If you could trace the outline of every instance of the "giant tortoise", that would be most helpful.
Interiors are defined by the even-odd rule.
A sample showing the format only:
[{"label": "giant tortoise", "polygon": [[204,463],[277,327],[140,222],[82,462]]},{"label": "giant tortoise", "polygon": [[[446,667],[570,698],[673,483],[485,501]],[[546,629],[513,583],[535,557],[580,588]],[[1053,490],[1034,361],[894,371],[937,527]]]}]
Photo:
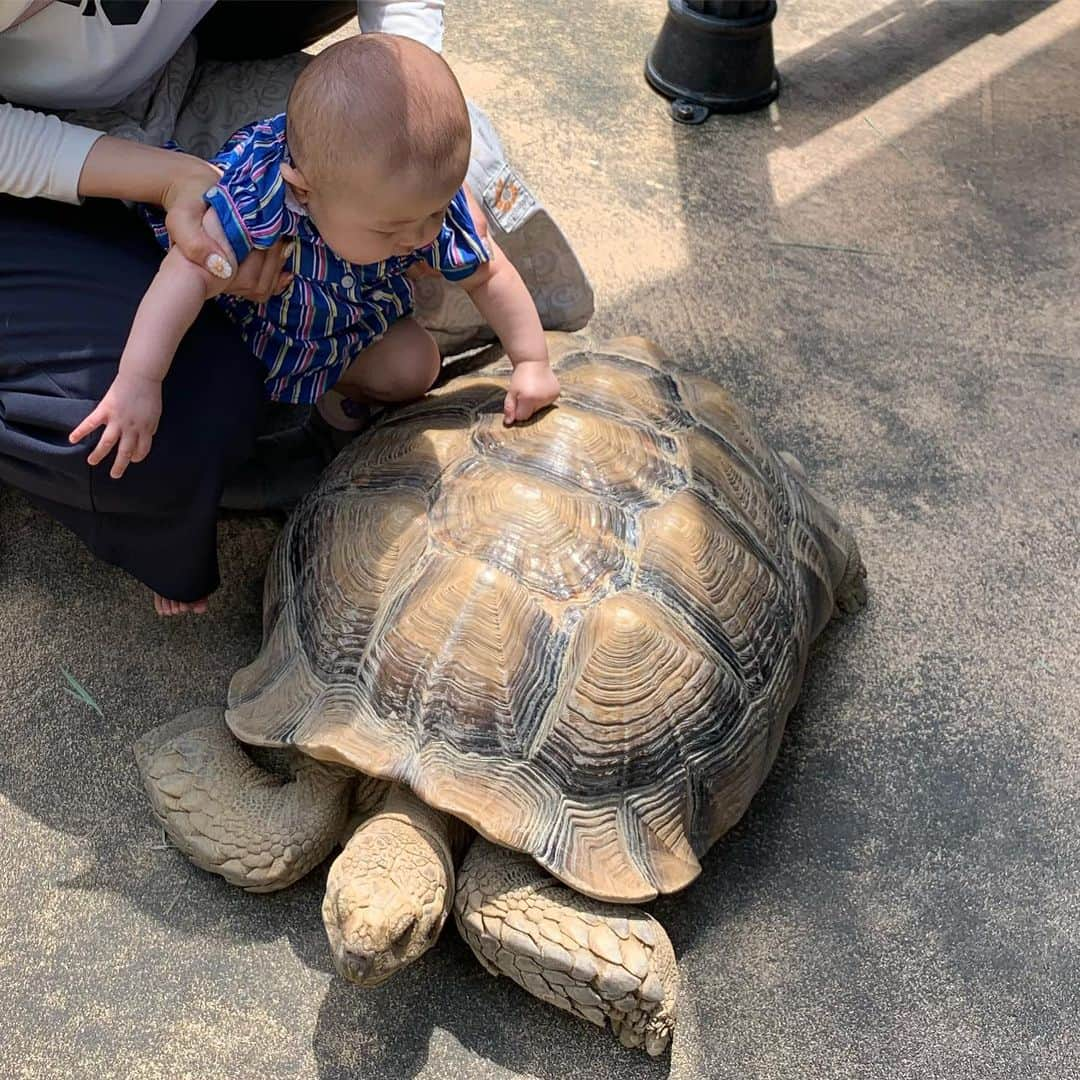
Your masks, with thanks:
[{"label": "giant tortoise", "polygon": [[566,1011],[614,1029],[623,1043],[660,1054],[672,1035],[677,980],[674,951],[661,925],[633,905],[685,888],[700,873],[699,858],[740,818],[774,760],[787,716],[800,689],[810,643],[836,611],[862,603],[864,572],[853,536],[810,485],[796,460],[771,451],[743,408],[713,382],[674,369],[649,343],[629,338],[596,346],[580,336],[551,335],[548,342],[564,392],[558,404],[526,426],[502,426],[506,363],[454,379],[419,403],[388,414],[338,457],[290,519],[277,544],[265,584],[263,648],[256,660],[232,678],[226,712],[204,709],[149,733],[135,751],[154,810],[176,845],[196,863],[253,892],[284,888],[321,863],[339,841],[345,846],[329,871],[323,913],[337,968],[350,980],[374,986],[432,946],[452,906],[459,930],[483,966]]}]

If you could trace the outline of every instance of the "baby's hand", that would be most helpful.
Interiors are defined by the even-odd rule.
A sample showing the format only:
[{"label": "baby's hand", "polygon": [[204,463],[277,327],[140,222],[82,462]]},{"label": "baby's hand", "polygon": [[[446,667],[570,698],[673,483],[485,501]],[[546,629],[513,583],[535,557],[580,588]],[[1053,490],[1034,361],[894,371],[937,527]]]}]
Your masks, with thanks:
[{"label": "baby's hand", "polygon": [[555,401],[560,393],[559,381],[547,360],[525,360],[515,366],[504,405],[504,425],[509,426],[516,422],[528,420],[534,413]]},{"label": "baby's hand", "polygon": [[161,382],[152,378],[118,375],[99,404],[69,435],[69,443],[77,443],[98,428],[104,426],[105,431],[86,460],[92,466],[98,464],[118,445],[116,457],[110,472],[112,479],[121,478],[130,462],[140,462],[147,457],[161,414]]}]

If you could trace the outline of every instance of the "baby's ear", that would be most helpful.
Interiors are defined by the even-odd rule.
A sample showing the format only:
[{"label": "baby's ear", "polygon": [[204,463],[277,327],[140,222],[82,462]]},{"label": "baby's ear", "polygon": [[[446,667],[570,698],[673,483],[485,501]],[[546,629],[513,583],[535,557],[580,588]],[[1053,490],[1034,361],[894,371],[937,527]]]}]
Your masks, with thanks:
[{"label": "baby's ear", "polygon": [[306,205],[310,195],[310,186],[301,171],[290,163],[282,162],[280,167],[281,176],[291,190],[293,195],[301,205]]}]

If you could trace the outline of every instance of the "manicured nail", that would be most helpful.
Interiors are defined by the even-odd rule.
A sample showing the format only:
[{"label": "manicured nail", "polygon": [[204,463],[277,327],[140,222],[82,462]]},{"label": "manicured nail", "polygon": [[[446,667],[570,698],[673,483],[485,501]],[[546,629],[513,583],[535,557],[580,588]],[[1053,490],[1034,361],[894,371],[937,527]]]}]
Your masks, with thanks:
[{"label": "manicured nail", "polygon": [[205,262],[205,269],[219,279],[227,279],[232,276],[233,270],[230,264],[219,254],[215,252],[208,256]]}]

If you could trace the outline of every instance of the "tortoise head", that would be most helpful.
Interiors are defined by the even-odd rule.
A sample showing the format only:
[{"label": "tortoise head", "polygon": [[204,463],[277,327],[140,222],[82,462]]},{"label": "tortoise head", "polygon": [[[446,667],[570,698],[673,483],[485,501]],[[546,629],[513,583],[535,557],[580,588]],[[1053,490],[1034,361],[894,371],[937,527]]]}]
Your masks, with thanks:
[{"label": "tortoise head", "polygon": [[351,837],[329,871],[323,906],[323,917],[336,968],[341,977],[364,986],[377,986],[429,949],[440,933],[453,899],[453,867],[447,830],[449,823],[406,792],[392,794],[382,810],[365,821]]},{"label": "tortoise head", "polygon": [[437,890],[403,889],[385,879],[381,880],[351,880],[334,891],[328,886],[323,908],[324,920],[336,970],[345,980],[368,987],[381,985],[400,969],[419,957],[434,943],[445,920],[445,912]]}]

